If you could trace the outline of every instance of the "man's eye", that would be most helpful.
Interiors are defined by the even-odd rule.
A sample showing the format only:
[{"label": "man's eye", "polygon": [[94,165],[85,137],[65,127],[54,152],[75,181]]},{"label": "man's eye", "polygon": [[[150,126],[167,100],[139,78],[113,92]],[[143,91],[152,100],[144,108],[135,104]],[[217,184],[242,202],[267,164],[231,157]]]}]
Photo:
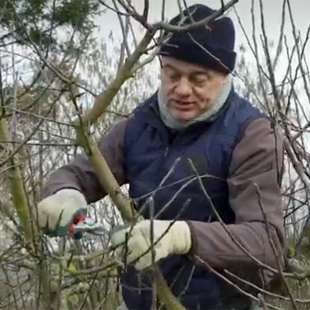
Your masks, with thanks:
[{"label": "man's eye", "polygon": [[176,74],[172,74],[168,75],[169,79],[173,81],[176,81],[180,79],[180,75]]},{"label": "man's eye", "polygon": [[194,83],[201,84],[205,83],[208,79],[207,76],[203,75],[198,75],[200,76],[193,76],[192,80]]}]

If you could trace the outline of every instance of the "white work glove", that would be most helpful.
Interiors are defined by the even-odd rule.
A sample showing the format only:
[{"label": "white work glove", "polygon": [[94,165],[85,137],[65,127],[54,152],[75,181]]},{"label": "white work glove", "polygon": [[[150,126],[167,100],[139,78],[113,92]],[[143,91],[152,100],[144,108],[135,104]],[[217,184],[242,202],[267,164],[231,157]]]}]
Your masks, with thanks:
[{"label": "white work glove", "polygon": [[[153,220],[153,234],[151,235],[151,220],[144,220],[132,226],[115,230],[111,235],[112,246],[116,248],[117,255],[130,264],[132,261],[137,270],[142,270],[152,265],[152,255],[151,246],[153,243],[155,252],[154,263],[171,254],[185,254],[189,252],[192,243],[191,238],[191,233],[188,224],[184,221]],[[154,240],[151,244],[151,239],[152,235]]]},{"label": "white work glove", "polygon": [[[66,235],[70,232],[73,233],[72,229],[72,225],[77,223],[85,218],[87,214],[87,202],[84,196],[78,190],[72,189],[62,189],[52,195],[47,197],[38,203],[38,222],[40,227],[45,234],[53,236],[62,236]],[[75,237],[79,238],[82,236],[77,236]]]}]

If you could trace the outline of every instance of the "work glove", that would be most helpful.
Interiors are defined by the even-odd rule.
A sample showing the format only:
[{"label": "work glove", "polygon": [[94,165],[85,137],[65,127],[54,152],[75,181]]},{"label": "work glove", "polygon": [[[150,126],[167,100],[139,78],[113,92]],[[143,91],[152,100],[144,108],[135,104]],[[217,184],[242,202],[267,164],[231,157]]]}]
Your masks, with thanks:
[{"label": "work glove", "polygon": [[83,194],[81,194],[78,190],[72,189],[63,189],[58,191],[54,194],[44,199],[38,203],[38,222],[40,227],[44,233],[50,236],[64,236],[70,233],[77,239],[81,238],[81,234],[74,234],[74,227],[73,225],[85,219],[87,214],[87,202]]},{"label": "work glove", "polygon": [[[166,257],[171,254],[184,254],[188,253],[192,245],[190,228],[185,221],[153,220],[153,227],[151,225],[151,220],[143,220],[132,226],[116,229],[111,235],[111,239],[112,247],[116,249],[115,251],[117,256],[129,264],[133,263],[133,264],[137,270],[142,270],[151,266],[153,261],[152,254],[153,249],[155,253],[154,262]],[[153,228],[153,232],[151,235],[151,229]],[[151,242],[151,237],[153,237],[153,242]],[[152,244],[154,248],[150,248]]]}]

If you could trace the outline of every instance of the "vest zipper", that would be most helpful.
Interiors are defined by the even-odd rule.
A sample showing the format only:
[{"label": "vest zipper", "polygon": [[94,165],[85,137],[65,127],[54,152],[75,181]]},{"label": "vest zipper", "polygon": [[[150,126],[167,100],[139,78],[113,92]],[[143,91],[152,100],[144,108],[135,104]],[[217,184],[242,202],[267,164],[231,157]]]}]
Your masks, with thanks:
[{"label": "vest zipper", "polygon": [[166,146],[164,153],[161,159],[160,165],[162,165],[163,162],[167,156],[171,149],[176,143],[177,139],[178,141],[179,139],[182,134],[180,132],[173,140],[168,146]]},{"label": "vest zipper", "polygon": [[164,157],[166,157],[170,149],[169,147],[166,147],[164,154]]},{"label": "vest zipper", "polygon": [[165,149],[164,156],[163,155],[164,159],[168,154],[171,149],[176,143],[180,138],[182,135],[182,133],[178,133],[173,140]]},{"label": "vest zipper", "polygon": [[165,150],[163,156],[161,158],[159,165],[160,168],[161,166],[162,165],[170,150],[171,146],[172,145],[168,146],[165,148]]}]

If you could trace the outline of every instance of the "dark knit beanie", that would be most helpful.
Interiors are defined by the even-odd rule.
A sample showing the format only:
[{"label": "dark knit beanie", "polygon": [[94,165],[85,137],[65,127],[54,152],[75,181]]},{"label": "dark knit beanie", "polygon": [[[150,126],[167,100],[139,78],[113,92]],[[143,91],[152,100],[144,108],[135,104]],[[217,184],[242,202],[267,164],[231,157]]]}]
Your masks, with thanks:
[{"label": "dark knit beanie", "polygon": [[[236,54],[234,51],[235,39],[235,31],[233,23],[229,17],[221,16],[216,19],[212,22],[208,24],[208,28],[204,25],[192,28],[185,32],[178,32],[170,33],[172,35],[167,42],[162,43],[159,51],[159,55],[168,56],[191,63],[199,65],[222,72],[232,72],[235,66]],[[187,25],[201,20],[206,18],[216,11],[207,6],[200,4],[195,4],[184,10],[182,14],[178,15],[172,19],[169,23],[173,25]],[[164,40],[169,33],[164,32]],[[184,21],[180,24],[180,20]]]}]

